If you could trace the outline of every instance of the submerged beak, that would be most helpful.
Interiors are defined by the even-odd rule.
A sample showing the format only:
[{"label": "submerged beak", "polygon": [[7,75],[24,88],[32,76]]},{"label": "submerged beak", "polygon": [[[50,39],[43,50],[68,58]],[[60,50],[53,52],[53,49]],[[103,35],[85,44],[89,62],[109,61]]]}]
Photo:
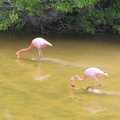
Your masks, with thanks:
[{"label": "submerged beak", "polygon": [[72,87],[75,87],[73,86],[75,85],[71,84]]},{"label": "submerged beak", "polygon": [[16,53],[16,57],[19,58],[20,58],[19,54]]},{"label": "submerged beak", "polygon": [[17,56],[17,58],[20,58],[20,56]]}]

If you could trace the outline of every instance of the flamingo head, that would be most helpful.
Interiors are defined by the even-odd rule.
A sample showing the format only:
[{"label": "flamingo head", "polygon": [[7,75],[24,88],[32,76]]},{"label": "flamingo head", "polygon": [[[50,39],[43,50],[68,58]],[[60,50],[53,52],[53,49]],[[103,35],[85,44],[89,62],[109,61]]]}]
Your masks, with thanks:
[{"label": "flamingo head", "polygon": [[17,58],[21,58],[20,57],[19,53],[16,53]]},{"label": "flamingo head", "polygon": [[74,86],[74,80],[73,76],[70,80],[70,84],[73,88]]}]

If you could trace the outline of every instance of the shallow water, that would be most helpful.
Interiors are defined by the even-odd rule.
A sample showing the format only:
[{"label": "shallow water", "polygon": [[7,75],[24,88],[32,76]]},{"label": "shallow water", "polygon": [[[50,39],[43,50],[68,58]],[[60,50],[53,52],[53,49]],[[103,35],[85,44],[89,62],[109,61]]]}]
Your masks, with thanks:
[{"label": "shallow water", "polygon": [[[34,48],[29,51],[24,52],[20,53],[21,58],[19,59],[16,58],[15,53],[20,49],[25,48],[29,46],[32,39],[35,38],[35,35],[28,36],[24,36],[17,34],[4,33],[0,33],[0,59],[1,57],[0,64],[1,68],[0,77],[0,120],[65,120],[79,120],[77,119],[86,120],[103,120],[107,119],[112,120],[119,120],[120,116],[120,66],[120,35],[112,35],[108,34],[104,35],[89,36],[71,37],[53,37],[45,36],[43,37],[51,43],[53,47],[48,46],[42,49],[43,53],[43,60],[39,61],[32,60],[38,56],[37,50],[38,49]],[[92,80],[88,79],[83,82],[79,82],[78,80],[75,80],[75,88],[70,87],[70,79],[73,75],[78,74],[82,79],[84,70],[90,67],[97,67],[109,74],[109,77],[101,76],[99,79],[104,86],[100,87],[96,87],[97,90],[93,91],[86,91],[87,86],[91,85],[91,81]],[[96,81],[95,84],[99,84]]]}]

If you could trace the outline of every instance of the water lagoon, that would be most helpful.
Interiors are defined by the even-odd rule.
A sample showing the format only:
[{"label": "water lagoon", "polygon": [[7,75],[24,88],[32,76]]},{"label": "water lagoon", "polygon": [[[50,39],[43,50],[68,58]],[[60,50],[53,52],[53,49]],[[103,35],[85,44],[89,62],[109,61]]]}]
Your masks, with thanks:
[{"label": "water lagoon", "polygon": [[[43,55],[43,59],[40,61],[35,61],[31,59],[38,57],[37,49],[35,48],[25,52],[20,53],[21,58],[19,59],[16,58],[15,53],[20,49],[25,48],[29,46],[32,39],[35,38],[35,35],[28,36],[24,36],[16,34],[12,35],[8,33],[1,33],[0,36],[0,58],[1,56],[0,64],[1,68],[0,77],[0,119],[2,120],[6,119],[7,120],[61,120],[79,120],[77,119],[86,120],[99,120],[104,119],[115,120],[119,120],[120,116],[120,86],[119,88],[120,82],[120,43],[120,36],[110,35],[82,36],[78,38],[70,37],[54,37],[44,36],[45,39],[51,43],[54,47],[46,47],[42,49]],[[73,75],[78,74],[82,79],[84,70],[90,67],[97,67],[109,74],[109,77],[101,76],[99,79],[104,86],[95,88],[103,92],[102,94],[97,94],[84,90],[86,89],[75,89],[70,86],[70,79]],[[83,82],[79,82],[78,80],[75,80],[75,84],[76,88],[80,88],[81,87],[85,88],[89,85],[91,85],[92,80],[88,79]]]}]

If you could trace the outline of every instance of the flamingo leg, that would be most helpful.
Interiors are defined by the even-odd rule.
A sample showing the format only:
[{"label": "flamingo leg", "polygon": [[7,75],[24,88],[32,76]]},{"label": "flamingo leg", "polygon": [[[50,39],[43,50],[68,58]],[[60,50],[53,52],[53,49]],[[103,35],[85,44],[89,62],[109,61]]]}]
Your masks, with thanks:
[{"label": "flamingo leg", "polygon": [[101,87],[102,85],[102,84],[96,77],[96,81],[100,84]]},{"label": "flamingo leg", "polygon": [[88,86],[87,89],[88,90],[90,88],[92,88],[93,91],[95,86],[94,83],[94,79],[92,79],[92,86]]},{"label": "flamingo leg", "polygon": [[92,78],[92,86],[88,86],[87,89],[87,90],[92,87],[93,90],[94,88],[95,87],[102,86],[102,84],[96,77],[96,81],[100,84],[98,85],[94,85],[93,80]]},{"label": "flamingo leg", "polygon": [[38,59],[41,59],[42,57],[42,52],[41,48],[38,48],[38,53],[39,55]]},{"label": "flamingo leg", "polygon": [[92,79],[92,87],[93,85],[92,90],[94,90],[94,79]]}]

